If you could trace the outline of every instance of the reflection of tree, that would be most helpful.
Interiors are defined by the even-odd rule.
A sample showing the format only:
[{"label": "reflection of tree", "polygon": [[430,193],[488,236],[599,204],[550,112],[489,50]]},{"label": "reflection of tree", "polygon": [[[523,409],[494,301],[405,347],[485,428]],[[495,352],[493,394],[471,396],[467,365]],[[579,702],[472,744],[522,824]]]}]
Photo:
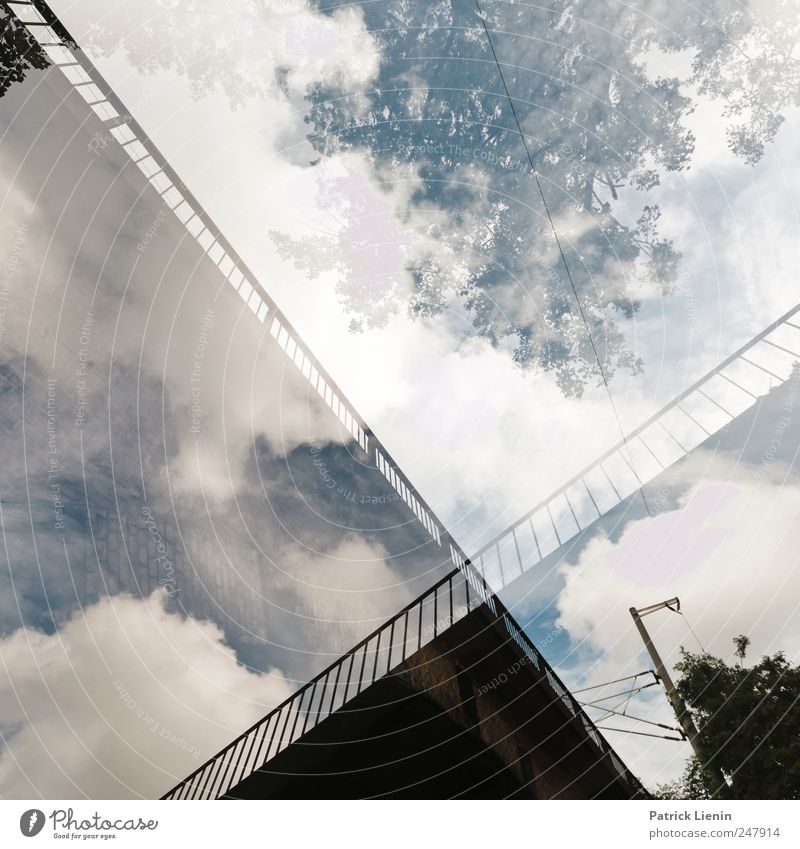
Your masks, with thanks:
[{"label": "reflection of tree", "polygon": [[[7,3],[0,1],[0,96],[4,95],[13,84],[23,82],[29,70],[44,70],[51,64],[47,55],[25,26],[10,9]],[[39,0],[34,0],[34,6],[62,43],[71,48],[76,46],[74,41],[55,17],[47,4]]]},{"label": "reflection of tree", "polygon": [[325,228],[315,238],[302,240],[302,250],[298,250],[298,242],[280,233],[273,233],[272,238],[280,252],[313,278],[328,270],[336,269],[338,291],[354,314],[351,329],[360,329],[364,326],[382,326],[408,296],[405,280],[404,266],[419,241],[419,235],[410,227],[399,224],[390,233],[385,226],[386,209],[375,208],[369,184],[356,162],[344,164],[339,162],[339,169],[323,172],[324,162],[318,170],[316,204],[324,213]]},{"label": "reflection of tree", "polygon": [[[312,142],[322,156],[353,149],[367,151],[383,180],[414,179],[407,219],[427,251],[415,251],[409,307],[414,314],[431,315],[455,303],[467,310],[475,330],[496,344],[510,336],[516,339],[514,357],[521,365],[552,369],[566,394],[577,394],[598,369],[531,177],[530,167],[472,0],[409,5],[400,0],[363,7],[368,25],[384,57],[375,89],[355,100],[319,86],[310,91]],[[606,372],[640,368],[611,316],[632,316],[638,307],[633,286],[648,282],[668,291],[675,281],[679,254],[658,232],[659,207],[647,205],[637,220],[626,224],[611,211],[623,185],[645,191],[658,183],[658,167],[674,171],[687,165],[694,139],[680,121],[691,105],[675,80],[651,80],[617,34],[630,27],[635,15],[615,5],[563,2],[548,10],[525,4],[492,4],[486,11],[520,124],[569,253],[567,259]],[[346,279],[342,287],[348,306],[375,324],[388,312],[357,300],[365,286]],[[284,253],[320,256],[319,239],[294,243],[284,238],[279,241]],[[340,272],[346,254],[335,256]]]},{"label": "reflection of tree", "polygon": [[93,52],[106,55],[122,52],[130,64],[145,75],[166,71],[185,77],[194,98],[221,91],[234,109],[253,99],[293,95],[293,86],[303,87],[308,75],[316,74],[333,82],[338,79],[343,65],[353,66],[361,57],[354,57],[346,34],[358,35],[349,29],[357,23],[357,13],[352,9],[333,10],[330,15],[318,15],[306,0],[196,0],[190,3],[159,0],[126,0],[112,5],[102,0],[83,0],[83,5],[90,8],[84,13],[91,24],[79,37]]},{"label": "reflection of tree", "polygon": [[34,69],[44,70],[49,64],[49,60],[25,27],[11,11],[6,3],[0,1],[0,96],[4,95],[13,84],[23,82],[29,70]]},{"label": "reflection of tree", "polygon": [[84,38],[87,45],[107,56],[122,50],[130,64],[146,75],[169,69],[187,78],[194,96],[198,97],[221,89],[233,106],[240,106],[248,99],[261,96],[274,89],[279,71],[270,52],[266,49],[257,54],[252,51],[252,43],[241,37],[243,31],[252,34],[260,25],[261,4],[248,0],[229,0],[223,3],[201,0],[192,4],[121,2],[110,9],[101,3]]},{"label": "reflection of tree", "polygon": [[[360,218],[351,203],[339,216],[348,218],[335,238],[295,240],[279,235],[279,248],[311,273],[336,266],[346,306],[369,324],[379,325],[392,310],[406,305],[414,315],[432,315],[453,304],[467,309],[474,328],[494,343],[515,337],[514,357],[520,364],[554,370],[564,392],[577,395],[598,370],[529,172],[528,163],[472,0],[443,0],[430,4],[390,0],[363,6],[368,28],[378,43],[383,62],[374,89],[348,99],[321,84],[309,90],[311,141],[322,158],[350,150],[367,152],[378,176],[387,181],[412,180],[415,191],[403,212],[406,241],[418,241],[406,267],[413,281],[412,294],[392,300],[403,289],[396,282],[396,269],[389,269],[390,287],[364,278],[363,254],[352,249]],[[635,5],[579,0],[560,0],[543,8],[532,4],[488,2],[482,4],[527,143],[567,249],[567,260],[606,373],[640,367],[615,320],[632,316],[638,308],[636,293],[644,287],[669,292],[676,281],[681,254],[659,232],[660,209],[652,202],[631,216],[632,192],[645,192],[659,184],[660,172],[687,168],[695,142],[684,121],[693,104],[678,79],[652,79],[642,57],[653,48],[671,51],[689,46],[696,52],[690,83],[725,100],[728,112],[749,120],[730,129],[733,149],[748,161],[755,161],[781,121],[776,110],[798,94],[789,77],[793,36],[784,38],[778,48],[767,47],[774,24],[741,12],[740,0],[700,0],[689,17],[675,17],[683,5],[654,0]],[[740,52],[747,47],[756,64],[745,69]],[[784,16],[790,18],[789,1],[777,0]]]},{"label": "reflection of tree", "polygon": [[784,119],[781,110],[800,105],[800,58],[797,54],[800,37],[800,17],[796,0],[705,0],[691,4],[666,4],[660,19],[662,25],[647,33],[661,49],[675,52],[692,51],[692,73],[689,80],[701,92],[723,102],[725,115],[733,119],[727,130],[729,145],[734,152],[752,165],[762,157],[765,145],[772,141]]}]

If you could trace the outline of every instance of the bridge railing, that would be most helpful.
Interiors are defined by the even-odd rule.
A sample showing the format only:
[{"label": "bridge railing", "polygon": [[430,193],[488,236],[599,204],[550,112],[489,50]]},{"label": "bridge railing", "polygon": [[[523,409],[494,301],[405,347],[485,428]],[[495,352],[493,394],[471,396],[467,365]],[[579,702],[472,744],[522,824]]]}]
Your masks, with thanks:
[{"label": "bridge railing", "polygon": [[[161,797],[168,800],[203,800],[224,797],[230,790],[355,697],[367,687],[402,664],[405,660],[480,605],[484,603],[544,678],[556,699],[560,699],[574,717],[579,717],[584,730],[598,750],[598,757],[613,755],[611,748],[501,602],[485,590],[477,577],[470,582],[457,568],[365,638]],[[623,768],[621,776],[631,784],[636,780]]]},{"label": "bridge railing", "polygon": [[[635,493],[755,404],[774,387],[788,381],[800,388],[800,308],[798,304],[770,325],[602,455],[482,547],[471,559],[472,564],[495,593],[508,585]],[[459,565],[458,554],[454,549],[451,553],[454,564]]]}]

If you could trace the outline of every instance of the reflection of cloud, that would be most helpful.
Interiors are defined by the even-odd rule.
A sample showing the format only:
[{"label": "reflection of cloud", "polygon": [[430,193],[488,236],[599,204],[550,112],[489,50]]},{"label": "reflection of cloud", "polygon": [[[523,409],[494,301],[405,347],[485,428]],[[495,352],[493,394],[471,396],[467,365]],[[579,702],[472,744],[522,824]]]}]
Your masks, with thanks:
[{"label": "reflection of cloud", "polygon": [[278,671],[256,676],[237,664],[233,650],[223,644],[221,631],[212,624],[165,613],[160,592],[141,602],[125,596],[100,601],[69,621],[53,636],[21,628],[0,642],[0,700],[4,707],[2,724],[5,747],[0,758],[0,791],[5,798],[69,798],[85,796],[92,798],[156,797],[284,698],[292,690]]},{"label": "reflection of cloud", "polygon": [[391,567],[387,552],[380,546],[352,534],[345,537],[323,556],[302,551],[298,546],[287,550],[281,565],[295,580],[296,603],[299,616],[312,616],[318,629],[327,622],[337,623],[339,627],[330,629],[332,634],[337,631],[344,651],[383,622],[416,596],[413,586]]},{"label": "reflection of cloud", "polygon": [[[575,649],[568,678],[587,686],[652,667],[627,610],[629,606],[641,607],[677,595],[688,619],[707,651],[731,661],[734,647],[731,639],[739,633],[752,637],[751,657],[783,650],[791,659],[800,656],[800,573],[797,569],[797,552],[800,546],[800,485],[784,481],[784,473],[777,468],[759,482],[754,466],[735,467],[723,460],[711,461],[699,451],[684,471],[683,483],[692,485],[683,496],[681,509],[629,524],[616,543],[601,535],[589,541],[576,564],[560,567],[566,584],[558,599],[559,623],[569,631]],[[631,767],[650,781],[665,781],[682,771],[685,746],[618,735],[613,738]],[[683,617],[665,611],[646,619],[656,646],[670,667],[677,661],[679,645],[696,652],[699,648]],[[665,700],[652,690],[632,703],[632,714],[674,724]]]}]

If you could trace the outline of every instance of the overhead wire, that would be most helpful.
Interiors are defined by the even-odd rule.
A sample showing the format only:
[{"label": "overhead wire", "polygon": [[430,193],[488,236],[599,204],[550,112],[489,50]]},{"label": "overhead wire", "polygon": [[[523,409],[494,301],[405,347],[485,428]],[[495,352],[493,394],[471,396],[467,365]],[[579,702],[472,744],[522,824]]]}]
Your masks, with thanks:
[{"label": "overhead wire", "polygon": [[600,702],[607,701],[613,698],[616,698],[622,696],[634,695],[641,691],[650,687],[657,686],[658,682],[654,681],[640,686],[628,691],[626,691],[597,699],[591,702],[579,702],[582,706],[593,707],[598,706]]},{"label": "overhead wire", "polygon": [[691,624],[683,611],[677,611],[683,618],[689,630],[703,653],[708,654],[703,644],[700,640]]},{"label": "overhead wire", "polygon": [[634,716],[611,709],[607,708],[599,708],[599,710],[607,711],[607,715],[596,721],[601,722],[609,715],[621,716],[628,719],[672,731],[680,732],[680,729],[676,727],[662,723]]},{"label": "overhead wire", "polygon": [[635,674],[611,680],[610,681],[571,691],[573,695],[607,686],[641,676],[647,674],[651,674],[656,677],[654,670],[644,670],[646,671],[639,672]]},{"label": "overhead wire", "polygon": [[612,731],[631,734],[639,736],[644,736],[678,742],[684,742],[683,737],[675,737],[645,732],[641,732],[630,729],[626,729],[606,726],[596,726],[599,730]]},{"label": "overhead wire", "polygon": [[493,59],[495,64],[519,134],[551,228],[568,279],[591,347],[619,430],[630,459],[629,465],[639,485],[639,489],[648,517],[653,518],[644,490],[644,485],[633,464],[630,448],[609,384],[608,379],[592,334],[553,219],[535,166],[509,90],[479,0],[474,1],[484,29]]},{"label": "overhead wire", "polygon": [[[636,688],[636,680],[642,675],[648,673],[638,673],[633,676],[633,680],[631,686],[628,690],[612,695],[596,701],[606,701],[614,698],[623,697],[621,701],[615,705],[615,709],[624,703],[625,707],[624,707],[621,715],[625,715],[632,696],[635,692],[640,692],[643,688]],[[611,710],[612,713],[616,711],[604,707],[596,709],[607,710]]]},{"label": "overhead wire", "polygon": [[[682,730],[673,726],[629,714],[628,709],[632,696],[659,683],[656,674],[651,669],[602,684],[593,686],[577,692],[583,692],[627,680],[632,680],[631,687],[627,690],[596,699],[591,702],[578,702],[582,707],[599,711],[603,714],[596,722],[601,722],[612,716],[620,716],[638,722],[683,734]],[[636,686],[636,681],[640,676],[652,674],[655,680],[646,684]],[[611,708],[599,703],[619,698],[621,700]]]}]

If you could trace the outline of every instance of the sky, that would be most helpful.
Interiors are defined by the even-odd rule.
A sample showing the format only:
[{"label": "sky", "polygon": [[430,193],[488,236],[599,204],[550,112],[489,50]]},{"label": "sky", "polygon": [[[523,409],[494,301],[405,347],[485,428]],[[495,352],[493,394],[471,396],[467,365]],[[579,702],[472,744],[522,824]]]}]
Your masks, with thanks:
[{"label": "sky", "polygon": [[[536,144],[537,166],[579,295],[609,375],[613,408],[599,375],[508,105],[470,3],[344,5],[323,15],[307,2],[199,4],[189,17],[178,5],[57,1],[53,8],[246,261],[465,550],[475,550],[754,334],[795,304],[792,270],[798,266],[798,111],[789,101],[780,108],[785,119],[754,164],[729,147],[726,131],[740,116],[725,113],[725,92],[714,91],[713,76],[690,81],[694,52],[712,60],[713,37],[698,45],[682,31],[671,4],[649,1],[636,7],[657,22],[654,35],[614,3],[570,7],[542,33],[542,21],[520,4],[484,3],[522,126]],[[796,658],[799,632],[791,601],[795,468],[790,427],[780,435],[784,454],[759,474],[787,400],[778,399],[651,485],[654,519],[625,506],[504,597],[570,684],[588,686],[648,667],[626,609],[678,594],[703,644],[727,657],[739,632],[753,637],[752,655],[781,648]],[[249,467],[215,451],[221,431],[234,447],[258,431],[265,435],[268,459],[285,457],[312,433],[323,445],[337,438],[328,421],[290,384],[277,419],[253,392],[254,375],[248,366],[207,379],[235,400],[207,430],[201,473],[181,440],[155,434],[155,451],[170,444],[170,485],[192,494],[201,483],[221,501],[252,484]],[[686,753],[682,745],[617,734],[610,738],[634,770],[651,783],[676,777]],[[334,562],[372,561],[378,573],[365,584],[377,588],[393,584],[393,545],[362,552],[347,534],[337,536]],[[178,345],[141,347],[156,379],[169,382]],[[671,660],[688,637],[682,622],[660,620],[655,636]],[[616,174],[616,188],[599,185],[587,208],[582,193],[587,173]],[[285,662],[271,669],[270,696],[302,675]],[[152,595],[144,611],[180,633],[184,626]],[[78,639],[81,623],[69,617],[39,640]],[[659,205],[658,234],[633,232],[644,209]],[[638,707],[665,722],[665,703],[652,687]],[[23,664],[27,632],[12,631],[5,655]],[[225,640],[204,620],[203,637],[230,666]],[[113,604],[98,600],[86,613],[100,630],[113,612]],[[195,335],[206,305],[197,303],[177,325]],[[533,368],[520,368],[518,332],[530,333]],[[654,243],[662,257],[680,255],[673,268],[646,265]],[[12,156],[3,207],[18,202]],[[599,91],[606,105],[590,133],[588,118]],[[22,234],[12,225],[4,235],[7,258]],[[681,77],[680,90],[654,85],[657,77]],[[96,793],[95,774],[88,765],[81,791]],[[142,341],[133,333],[109,335],[118,346]],[[137,726],[145,751],[153,739],[146,722]],[[772,9],[766,0],[751,4],[760,21]],[[189,755],[175,745],[175,775]],[[759,94],[768,102],[779,87],[773,80]],[[6,782],[22,780],[5,758]],[[145,777],[121,778],[138,793]],[[752,569],[760,576],[757,594],[748,584]],[[729,58],[724,70],[735,81],[736,66]],[[638,45],[619,58],[624,39]],[[243,338],[237,363],[248,362]],[[241,707],[248,722],[259,710]],[[176,724],[165,710],[162,727]]]}]

